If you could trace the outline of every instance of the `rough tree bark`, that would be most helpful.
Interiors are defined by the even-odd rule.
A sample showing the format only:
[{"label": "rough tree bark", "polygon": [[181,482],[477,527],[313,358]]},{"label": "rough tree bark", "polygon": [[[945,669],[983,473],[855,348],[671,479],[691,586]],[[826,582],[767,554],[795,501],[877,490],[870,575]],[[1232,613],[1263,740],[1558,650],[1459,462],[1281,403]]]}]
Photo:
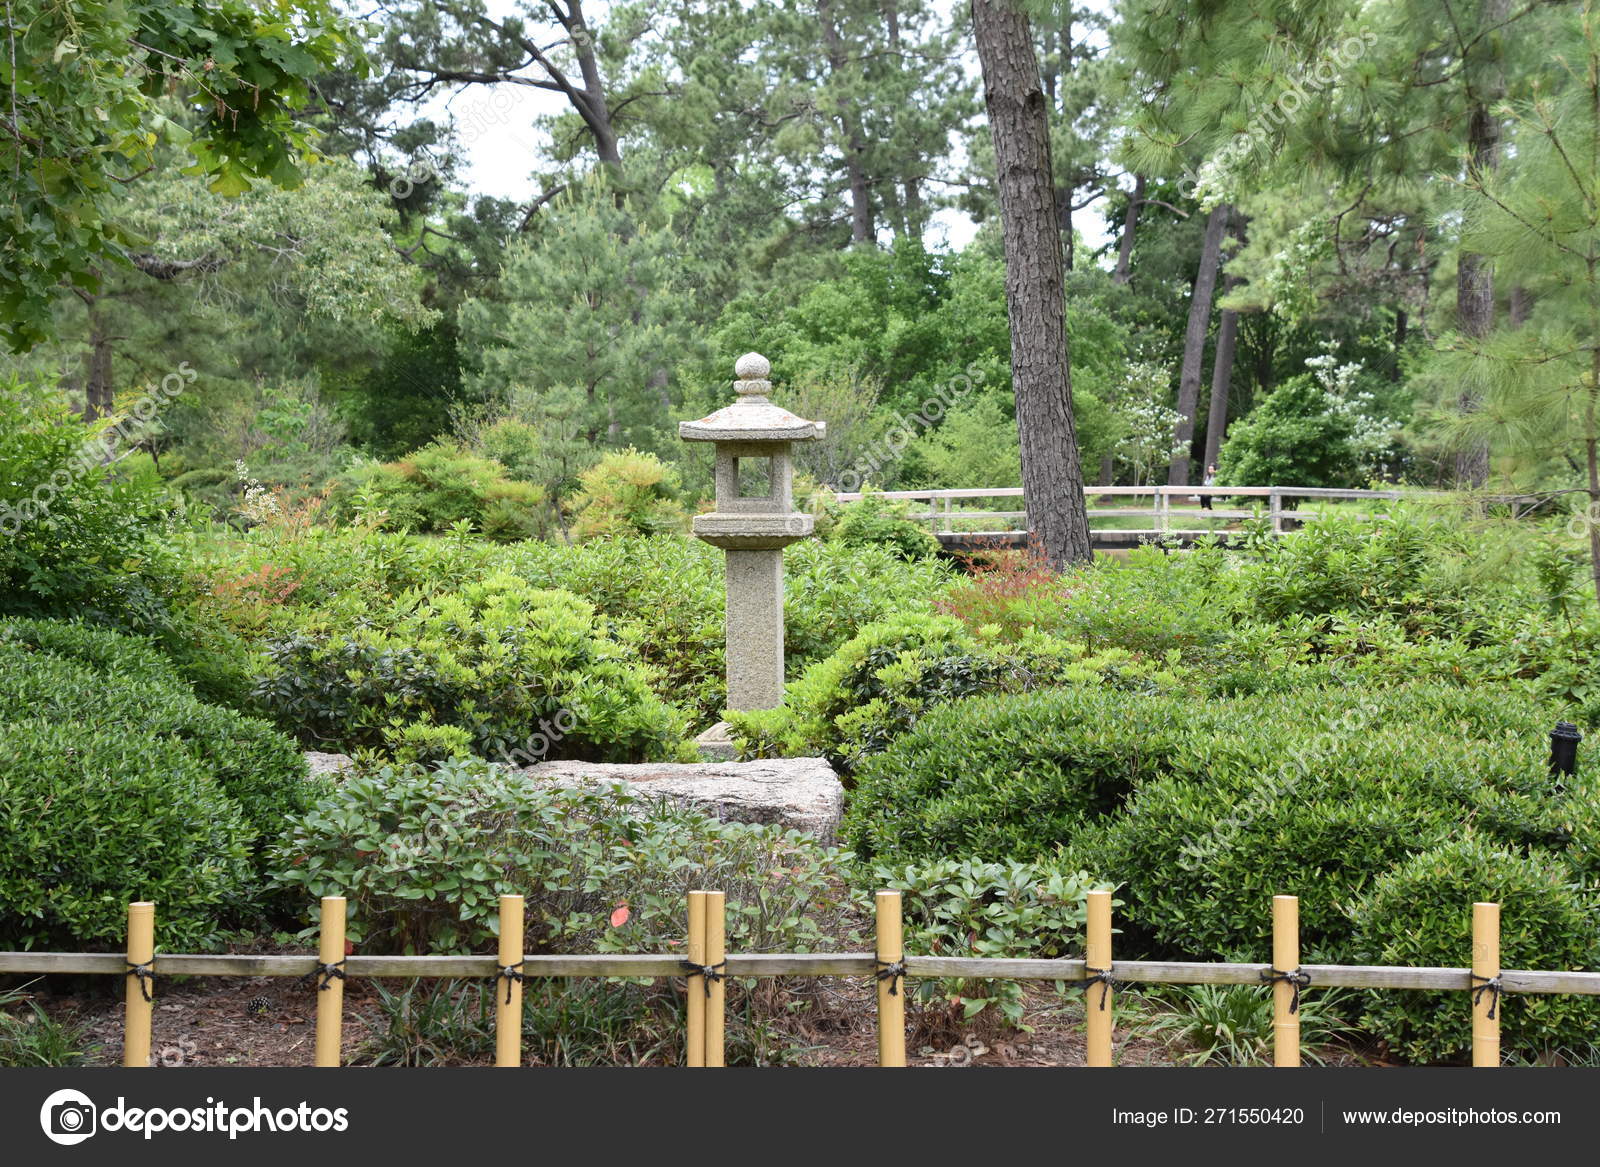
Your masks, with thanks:
[{"label": "rough tree bark", "polygon": [[[847,95],[839,97],[837,105],[839,122],[845,138],[845,163],[851,202],[852,243],[857,246],[870,245],[876,236],[870,184],[866,170],[865,156],[867,146],[855,97]],[[817,7],[826,57],[832,75],[843,83],[847,60],[846,50],[833,15],[831,0],[818,0]]]},{"label": "rough tree bark", "polygon": [[112,370],[113,354],[113,341],[101,311],[93,300],[86,300],[89,329],[89,356],[84,385],[85,393],[84,420],[93,421],[110,415],[113,410],[115,393]]},{"label": "rough tree bark", "polygon": [[1028,21],[1015,0],[972,0],[972,17],[995,156],[1002,220],[1012,372],[1021,449],[1022,475],[1030,530],[1048,561],[1057,567],[1092,559],[1072,404],[1069,354],[1065,323],[1064,267],[1053,185],[1046,103]]},{"label": "rough tree bark", "polygon": [[[1204,464],[1209,467],[1217,462],[1227,423],[1232,371],[1236,347],[1238,327],[1238,312],[1224,308],[1219,321],[1208,415]],[[1225,281],[1225,286],[1232,281]]]},{"label": "rough tree bark", "polygon": [[[1237,311],[1224,309],[1220,315],[1215,351],[1206,433],[1204,465],[1208,467],[1217,462],[1226,428],[1231,386],[1231,377],[1236,353],[1239,319]],[[1230,216],[1230,232],[1239,243],[1244,243],[1243,214],[1235,213]],[[1224,272],[1222,287],[1224,296],[1241,282],[1240,278]]]},{"label": "rough tree bark", "polygon": [[1174,431],[1175,452],[1169,465],[1168,484],[1188,486],[1190,477],[1190,447],[1192,443],[1205,343],[1208,334],[1213,298],[1220,260],[1221,240],[1230,215],[1228,204],[1219,204],[1209,215],[1204,233],[1199,267],[1192,292],[1182,361],[1176,410],[1180,416]]},{"label": "rough tree bark", "polygon": [[1127,207],[1119,246],[1117,263],[1112,277],[1114,283],[1126,285],[1131,279],[1131,256],[1140,209],[1145,199],[1146,181],[1145,175],[1136,175],[1134,188]]}]

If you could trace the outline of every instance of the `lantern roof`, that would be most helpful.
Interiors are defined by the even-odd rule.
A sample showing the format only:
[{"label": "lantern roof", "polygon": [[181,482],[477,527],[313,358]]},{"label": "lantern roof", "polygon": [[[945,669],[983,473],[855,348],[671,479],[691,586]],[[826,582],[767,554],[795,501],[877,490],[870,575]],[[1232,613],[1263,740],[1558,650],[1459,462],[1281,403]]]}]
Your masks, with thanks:
[{"label": "lantern roof", "polygon": [[734,388],[738,396],[736,401],[699,420],[680,422],[680,438],[689,441],[734,442],[792,442],[818,439],[825,434],[825,422],[805,420],[768,400],[770,363],[759,353],[747,353],[736,361]]}]

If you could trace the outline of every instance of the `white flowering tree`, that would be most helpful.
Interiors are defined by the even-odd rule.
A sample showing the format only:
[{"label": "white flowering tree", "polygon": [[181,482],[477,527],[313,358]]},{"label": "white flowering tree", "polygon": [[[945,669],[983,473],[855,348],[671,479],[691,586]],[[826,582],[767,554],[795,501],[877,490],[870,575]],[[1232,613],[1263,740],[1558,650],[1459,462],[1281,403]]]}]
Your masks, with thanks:
[{"label": "white flowering tree", "polygon": [[1144,360],[1130,363],[1114,395],[1113,410],[1121,436],[1113,448],[1113,456],[1129,467],[1136,486],[1152,481],[1155,469],[1170,463],[1177,446],[1173,433],[1181,415],[1166,404],[1171,380],[1170,370],[1158,364]]}]

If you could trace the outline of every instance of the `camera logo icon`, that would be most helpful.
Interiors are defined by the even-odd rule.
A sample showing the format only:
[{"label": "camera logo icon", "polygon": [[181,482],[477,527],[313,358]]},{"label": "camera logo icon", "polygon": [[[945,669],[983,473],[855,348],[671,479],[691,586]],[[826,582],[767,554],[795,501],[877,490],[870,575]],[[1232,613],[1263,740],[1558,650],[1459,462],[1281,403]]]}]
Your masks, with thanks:
[{"label": "camera logo icon", "polygon": [[97,1129],[97,1107],[86,1095],[74,1089],[61,1089],[48,1096],[41,1107],[40,1120],[44,1135],[58,1145],[76,1145],[94,1135]]}]

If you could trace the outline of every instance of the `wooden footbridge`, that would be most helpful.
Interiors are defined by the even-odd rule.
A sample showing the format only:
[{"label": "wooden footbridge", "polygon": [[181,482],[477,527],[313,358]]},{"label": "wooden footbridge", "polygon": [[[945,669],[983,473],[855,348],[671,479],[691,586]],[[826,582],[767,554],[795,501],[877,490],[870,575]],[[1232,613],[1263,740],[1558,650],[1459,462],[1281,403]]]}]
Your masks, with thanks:
[{"label": "wooden footbridge", "polygon": [[[1441,492],[1341,489],[1287,486],[1085,486],[1092,545],[1097,550],[1128,549],[1153,540],[1187,546],[1203,536],[1213,536],[1227,543],[1240,537],[1242,521],[1265,518],[1271,534],[1280,535],[1322,515],[1314,503],[1374,503],[1421,496],[1441,497]],[[910,503],[910,517],[927,522],[946,549],[956,551],[1025,546],[1028,536],[1025,510],[976,509],[980,500],[1023,500],[1021,487],[916,490],[876,492],[874,496]],[[1345,508],[1352,518],[1382,518],[1386,515],[1362,505]],[[1526,507],[1532,499],[1497,498],[1491,501]],[[839,502],[859,501],[861,493],[836,494]],[[1200,507],[1201,497],[1213,498],[1213,510]],[[1239,509],[1237,500],[1248,500],[1252,509]]]}]

